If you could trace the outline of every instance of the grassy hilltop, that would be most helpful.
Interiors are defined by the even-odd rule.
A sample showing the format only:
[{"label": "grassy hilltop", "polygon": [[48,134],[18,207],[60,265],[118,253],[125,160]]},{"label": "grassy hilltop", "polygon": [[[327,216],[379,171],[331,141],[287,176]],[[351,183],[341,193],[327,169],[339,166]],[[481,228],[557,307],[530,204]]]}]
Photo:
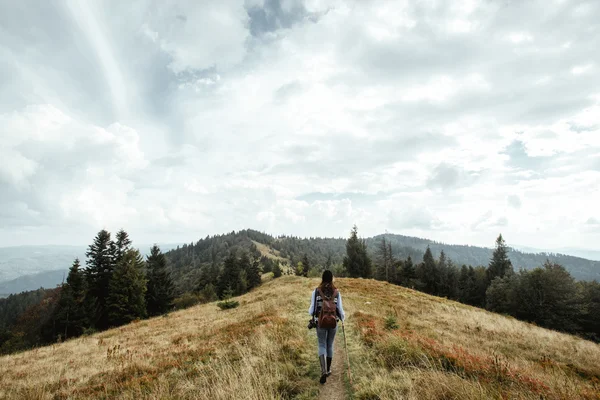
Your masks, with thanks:
[{"label": "grassy hilltop", "polygon": [[[239,298],[240,307],[223,312],[211,303],[62,343],[0,358],[0,398],[15,399],[119,398],[128,399],[188,398],[229,399],[318,398],[323,389],[317,382],[319,374],[314,332],[306,329],[309,294],[318,281],[295,277],[284,277],[268,282]],[[358,279],[338,279],[337,284],[342,292],[347,316],[346,328],[352,371],[352,385],[346,375],[333,397],[367,399],[600,399],[600,345],[568,335],[554,332],[475,308],[382,282]],[[338,369],[342,370],[343,343],[341,329],[336,340]]]}]

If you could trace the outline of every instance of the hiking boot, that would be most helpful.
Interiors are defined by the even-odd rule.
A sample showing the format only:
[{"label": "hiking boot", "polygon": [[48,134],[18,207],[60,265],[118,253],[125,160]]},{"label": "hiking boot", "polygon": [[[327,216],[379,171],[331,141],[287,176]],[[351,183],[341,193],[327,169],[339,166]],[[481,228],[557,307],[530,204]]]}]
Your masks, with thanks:
[{"label": "hiking boot", "polygon": [[321,374],[320,383],[322,384],[326,383],[327,377],[327,364],[325,355],[320,355],[319,358],[321,369]]},{"label": "hiking boot", "polygon": [[326,358],[327,364],[327,376],[329,376],[331,375],[331,371],[332,357],[328,357]]}]

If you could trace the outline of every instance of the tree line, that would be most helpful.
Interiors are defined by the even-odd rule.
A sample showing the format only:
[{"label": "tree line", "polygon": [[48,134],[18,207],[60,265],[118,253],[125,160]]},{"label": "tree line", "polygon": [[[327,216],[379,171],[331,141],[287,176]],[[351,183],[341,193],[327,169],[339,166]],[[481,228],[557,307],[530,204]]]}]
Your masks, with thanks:
[{"label": "tree line", "polygon": [[375,264],[369,258],[366,240],[359,238],[355,225],[346,243],[346,252],[341,269],[336,273],[353,277],[374,278],[439,296],[504,314],[547,328],[575,334],[600,343],[600,284],[596,281],[576,281],[561,264],[547,260],[543,265],[532,270],[523,269],[515,272],[509,256],[509,249],[501,234],[497,239],[494,251],[487,267],[457,266],[442,250],[437,261],[428,246],[421,261],[416,264],[410,256],[404,260],[395,258],[391,244],[383,236],[376,252]]},{"label": "tree line", "polygon": [[[413,260],[421,260],[428,246],[433,254],[439,255],[443,251],[447,257],[460,266],[465,265],[479,266],[488,264],[493,252],[491,249],[466,245],[450,245],[426,239],[393,234],[385,234],[364,239],[367,246],[367,253],[375,262],[380,256],[380,244],[383,239],[393,247],[394,255],[397,259],[406,260],[409,256]],[[331,260],[332,265],[341,265],[346,252],[346,238],[300,238],[292,236],[280,236],[275,240],[271,238],[271,247],[279,251],[282,257],[289,259],[292,265],[297,265],[304,255],[308,256],[313,265],[325,265],[328,259]],[[600,280],[600,261],[589,260],[562,254],[552,253],[545,253],[535,254],[522,252],[509,247],[509,258],[513,265],[517,265],[521,268],[531,270],[542,265],[547,260],[563,265],[575,279],[588,281]]]}]

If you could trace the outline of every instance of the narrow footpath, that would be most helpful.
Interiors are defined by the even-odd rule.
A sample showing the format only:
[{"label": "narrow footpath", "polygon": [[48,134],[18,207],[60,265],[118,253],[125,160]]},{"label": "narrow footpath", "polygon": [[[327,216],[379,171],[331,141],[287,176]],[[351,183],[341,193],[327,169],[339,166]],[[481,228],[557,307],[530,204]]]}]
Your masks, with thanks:
[{"label": "narrow footpath", "polygon": [[347,398],[344,382],[345,355],[343,348],[343,339],[340,335],[342,334],[340,327],[335,338],[334,349],[334,356],[332,364],[332,373],[328,378],[326,383],[322,385],[319,394],[319,399],[328,400],[343,400]]}]

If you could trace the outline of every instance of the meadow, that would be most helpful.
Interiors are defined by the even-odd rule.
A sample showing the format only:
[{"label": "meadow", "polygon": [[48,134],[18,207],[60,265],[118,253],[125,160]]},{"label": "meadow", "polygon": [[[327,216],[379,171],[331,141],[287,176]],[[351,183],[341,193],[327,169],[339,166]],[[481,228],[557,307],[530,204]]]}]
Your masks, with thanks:
[{"label": "meadow", "polygon": [[[327,393],[318,382],[319,372],[315,333],[306,329],[310,292],[319,282],[315,279],[286,276],[263,283],[253,291],[237,298],[241,306],[230,310],[220,310],[213,302],[103,332],[0,358],[0,398],[63,399],[166,399],[314,399]],[[503,316],[379,281],[358,279],[340,279],[335,281],[342,293],[347,317],[346,325],[352,381],[348,379],[344,359],[336,359],[342,385],[330,382],[338,398],[376,399],[600,399],[600,346],[573,336],[547,330]],[[336,340],[338,358],[345,358],[341,331]]]}]

